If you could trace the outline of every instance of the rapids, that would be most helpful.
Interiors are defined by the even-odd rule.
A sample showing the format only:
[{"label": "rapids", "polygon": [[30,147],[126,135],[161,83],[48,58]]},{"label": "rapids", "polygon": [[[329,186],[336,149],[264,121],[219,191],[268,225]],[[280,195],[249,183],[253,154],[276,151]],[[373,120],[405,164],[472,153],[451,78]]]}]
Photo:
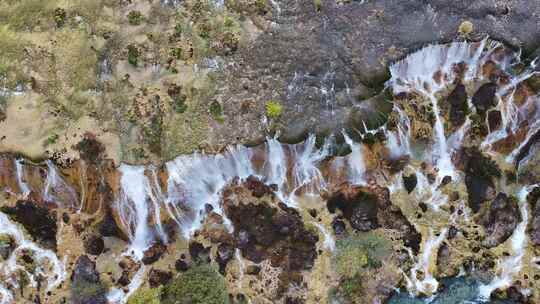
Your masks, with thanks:
[{"label": "rapids", "polygon": [[[298,197],[307,195],[318,196],[334,190],[344,183],[367,186],[375,183],[389,188],[392,201],[402,209],[417,230],[422,232],[421,251],[416,257],[409,248],[409,267],[403,266],[403,278],[410,295],[436,295],[439,285],[436,268],[438,250],[448,237],[450,224],[455,223],[456,213],[448,210],[449,197],[442,184],[449,183],[456,189],[463,188],[464,172],[456,158],[471,135],[473,122],[469,114],[463,124],[454,130],[449,130],[446,124],[444,97],[459,77],[456,66],[461,63],[461,80],[467,88],[474,88],[473,82],[486,82],[483,67],[488,62],[496,62],[505,72],[516,64],[517,54],[497,53],[501,47],[499,43],[485,39],[478,43],[457,42],[441,45],[430,45],[406,57],[390,66],[391,77],[387,84],[395,96],[403,93],[420,95],[429,103],[434,117],[432,138],[422,146],[427,148],[419,153],[412,153],[420,148],[413,135],[414,113],[407,112],[405,106],[396,102],[393,107],[393,113],[397,118],[395,127],[384,125],[378,130],[364,130],[375,134],[380,130],[386,137],[384,145],[378,147],[379,151],[364,142],[356,142],[350,134],[343,130],[341,139],[332,138],[321,144],[313,134],[297,145],[282,144],[277,139],[269,137],[264,144],[256,147],[232,146],[222,153],[213,155],[202,153],[179,156],[160,167],[123,164],[117,169],[118,190],[114,198],[113,211],[129,242],[123,254],[140,263],[148,249],[155,243],[169,244],[174,237],[165,227],[167,222],[172,222],[180,235],[189,240],[200,227],[208,208],[222,216],[231,229],[220,202],[223,189],[234,180],[256,176],[267,184],[274,185],[278,198],[290,207],[301,208],[297,202]],[[495,108],[501,112],[502,121],[499,130],[491,130],[479,145],[482,150],[498,157],[498,161],[512,167],[519,152],[540,129],[540,100],[538,96],[527,96],[524,104],[516,105],[515,100],[518,85],[536,73],[530,68],[517,75],[508,74],[511,79],[506,83],[499,85],[496,94],[497,104]],[[84,211],[87,194],[82,186],[70,185],[62,170],[49,160],[42,164],[27,165],[20,159],[14,159],[15,179],[19,189],[18,198],[24,199],[38,192],[45,203],[54,203],[60,208]],[[526,231],[529,215],[526,199],[530,187],[526,186],[518,192],[521,220],[507,244],[513,254],[498,261],[496,274],[490,282],[480,284],[478,288],[479,301],[487,299],[495,289],[509,287],[522,269],[528,246]],[[48,290],[57,286],[66,278],[63,262],[51,251],[42,249],[28,239],[22,230],[0,212],[0,231],[13,237],[18,246],[10,259],[0,264],[0,270],[7,276],[21,267],[16,260],[17,253],[24,249],[32,251],[40,264],[39,272],[46,277]],[[414,191],[407,194],[401,181],[402,173],[391,175],[373,159],[378,157],[393,161],[404,157],[408,161],[407,168],[414,173],[417,183]],[[146,269],[142,265],[125,291],[114,287],[107,296],[111,303],[125,303],[128,297],[142,284]],[[494,149],[498,142],[518,132],[524,124],[528,125],[522,140],[506,155]],[[313,222],[323,238],[323,247],[330,251],[336,250],[334,234],[321,223]],[[426,204],[432,217],[441,221],[435,225],[411,216],[412,210],[422,203]],[[44,181],[28,183],[30,166],[38,166],[46,172]],[[0,303],[11,303],[13,292],[4,285],[0,285]],[[337,156],[335,152],[336,140],[351,152],[344,156]],[[468,208],[462,200],[462,222],[472,222]],[[235,255],[243,276],[245,266],[237,249]],[[83,180],[87,178],[86,168],[79,173]],[[32,284],[36,284],[34,276],[30,275]],[[328,85],[328,94],[332,94],[332,87]],[[504,184],[503,189],[514,189]],[[470,111],[474,112],[469,98]]]}]

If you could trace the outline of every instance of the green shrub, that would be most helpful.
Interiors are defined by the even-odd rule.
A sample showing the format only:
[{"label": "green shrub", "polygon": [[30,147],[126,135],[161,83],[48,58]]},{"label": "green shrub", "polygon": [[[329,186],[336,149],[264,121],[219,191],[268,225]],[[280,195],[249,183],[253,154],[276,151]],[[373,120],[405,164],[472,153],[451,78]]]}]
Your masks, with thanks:
[{"label": "green shrub", "polygon": [[366,268],[376,268],[380,267],[382,262],[386,256],[390,254],[392,248],[390,242],[382,236],[372,232],[353,235],[343,239],[338,240],[336,243],[336,253],[334,259],[336,270],[342,277],[351,279],[358,275]]},{"label": "green shrub", "polygon": [[209,112],[210,110],[210,113],[214,118],[218,120],[222,120],[223,118],[222,119],[223,112],[222,107],[220,103],[216,101],[213,101],[210,105]]},{"label": "green shrub", "polygon": [[144,18],[143,17],[142,13],[139,11],[130,11],[127,16],[129,24],[136,26],[141,24]]},{"label": "green shrub", "polygon": [[282,105],[279,102],[275,101],[268,101],[266,104],[266,115],[270,118],[274,119],[279,117],[280,116],[281,116],[283,109]]},{"label": "green shrub", "polygon": [[157,288],[142,288],[133,293],[131,297],[128,299],[127,304],[160,304],[161,302],[162,286],[161,286]]},{"label": "green shrub", "polygon": [[163,293],[162,302],[164,304],[229,304],[229,299],[225,280],[217,271],[207,264],[194,266],[166,286]]},{"label": "green shrub", "polygon": [[54,20],[56,24],[57,28],[63,27],[65,24],[67,16],[65,9],[61,8],[56,8],[54,11]]},{"label": "green shrub", "polygon": [[128,53],[128,62],[133,66],[137,67],[138,64],[139,50],[135,45],[130,45],[127,47]]}]

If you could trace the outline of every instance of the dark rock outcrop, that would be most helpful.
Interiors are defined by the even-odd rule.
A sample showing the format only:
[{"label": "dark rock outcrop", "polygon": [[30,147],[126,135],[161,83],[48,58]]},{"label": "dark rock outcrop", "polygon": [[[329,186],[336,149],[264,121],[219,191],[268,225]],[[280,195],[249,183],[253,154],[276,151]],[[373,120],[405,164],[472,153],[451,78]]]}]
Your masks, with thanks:
[{"label": "dark rock outcrop", "polygon": [[151,269],[148,276],[149,286],[152,288],[156,288],[160,286],[161,285],[166,285],[172,278],[172,273],[168,271],[161,270],[152,268],[154,269]]},{"label": "dark rock outcrop", "polygon": [[528,196],[527,200],[531,208],[531,220],[529,224],[528,231],[530,238],[531,243],[536,246],[540,246],[540,187],[535,187]]},{"label": "dark rock outcrop", "polygon": [[497,90],[497,85],[494,83],[486,83],[480,87],[472,97],[472,102],[476,109],[481,115],[485,114],[488,110],[496,105],[495,94]]},{"label": "dark rock outcrop", "polygon": [[462,125],[465,121],[468,109],[467,98],[468,97],[465,88],[463,84],[459,83],[450,94],[448,97],[448,101],[450,105],[450,112],[449,117],[451,121],[453,126],[458,126]]},{"label": "dark rock outcrop", "polygon": [[145,251],[142,260],[143,264],[147,265],[155,263],[165,252],[167,248],[163,243],[159,242],[156,242]]},{"label": "dark rock outcrop", "polygon": [[[240,249],[243,256],[249,260],[258,263],[269,258],[272,265],[293,272],[311,268],[317,255],[316,246],[318,235],[306,229],[299,213],[295,210],[278,201],[271,204],[265,200],[255,200],[255,195],[251,196],[251,191],[247,190],[245,185],[234,185],[224,191],[223,205],[225,213],[234,226],[234,236],[236,240],[236,246]],[[256,180],[252,179],[251,184]]]},{"label": "dark rock outcrop", "polygon": [[403,175],[403,180],[404,186],[408,193],[411,193],[416,187],[418,181],[415,173],[413,173],[409,175]]},{"label": "dark rock outcrop", "polygon": [[13,220],[21,224],[25,228],[35,241],[39,242],[44,247],[49,249],[56,250],[56,237],[57,229],[56,214],[47,208],[42,206],[35,202],[26,200],[24,201],[18,201],[14,207],[2,206],[0,210],[9,216]]},{"label": "dark rock outcrop", "polygon": [[105,247],[103,238],[101,236],[92,234],[88,236],[88,237],[84,239],[84,246],[85,250],[88,254],[95,255],[99,255],[104,251]]},{"label": "dark rock outcrop", "polygon": [[106,304],[107,300],[105,296],[106,289],[101,283],[99,274],[96,270],[95,263],[86,256],[84,255],[79,257],[75,265],[71,278],[72,282],[71,289],[71,299],[70,303],[75,304]]},{"label": "dark rock outcrop", "polygon": [[469,206],[475,213],[479,211],[484,202],[495,198],[495,187],[494,180],[502,175],[501,174],[500,170],[495,162],[476,148],[467,148],[462,151],[462,160],[461,160],[465,174],[465,182],[468,194],[468,202]]},{"label": "dark rock outcrop", "polygon": [[511,235],[521,220],[521,216],[516,198],[510,197],[503,193],[499,193],[493,201],[483,207],[480,213],[478,221],[485,229],[486,233],[486,238],[483,242],[485,246],[490,248],[498,245],[507,240]]},{"label": "dark rock outcrop", "polygon": [[352,228],[359,231],[367,231],[381,227],[387,229],[393,229],[401,233],[405,245],[413,249],[414,252],[418,252],[421,239],[421,236],[403,214],[400,209],[391,203],[388,189],[379,186],[365,187],[360,186],[344,185],[327,198],[327,204],[328,210],[333,214],[339,209],[345,219],[348,220]]}]

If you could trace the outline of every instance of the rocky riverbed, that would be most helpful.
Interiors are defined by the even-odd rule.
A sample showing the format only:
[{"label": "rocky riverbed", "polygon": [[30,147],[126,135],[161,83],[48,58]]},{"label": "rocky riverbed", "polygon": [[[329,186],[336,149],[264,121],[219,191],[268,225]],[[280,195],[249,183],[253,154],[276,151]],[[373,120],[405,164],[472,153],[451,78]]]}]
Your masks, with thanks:
[{"label": "rocky riverbed", "polygon": [[530,1],[452,1],[234,0],[88,1],[27,0],[0,2],[0,283],[0,303],[151,304],[194,303],[447,303],[539,303],[540,299],[540,173],[537,167],[540,155],[540,66],[539,55],[540,5]]}]

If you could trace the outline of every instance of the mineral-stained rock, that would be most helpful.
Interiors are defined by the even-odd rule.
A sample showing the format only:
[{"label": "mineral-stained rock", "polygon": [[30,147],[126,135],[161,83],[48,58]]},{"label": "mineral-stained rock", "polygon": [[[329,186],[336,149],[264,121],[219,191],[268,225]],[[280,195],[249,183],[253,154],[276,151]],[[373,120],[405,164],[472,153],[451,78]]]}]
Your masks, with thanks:
[{"label": "mineral-stained rock", "polygon": [[172,273],[168,271],[161,270],[152,268],[154,269],[150,269],[148,281],[151,288],[156,288],[160,286],[161,285],[166,285],[172,278]]},{"label": "mineral-stained rock", "polygon": [[158,241],[151,245],[144,253],[142,260],[143,264],[148,265],[148,264],[152,264],[154,263],[161,258],[161,257],[165,252],[167,248],[163,243]]},{"label": "mineral-stained rock", "polygon": [[468,108],[467,99],[467,95],[464,84],[459,83],[450,94],[448,97],[448,101],[450,104],[450,112],[449,117],[451,122],[453,126],[458,126],[462,125],[465,121]]},{"label": "mineral-stained rock", "polygon": [[359,231],[367,231],[381,227],[388,229],[394,229],[402,234],[405,245],[412,248],[415,253],[419,250],[419,244],[421,240],[421,236],[406,218],[398,207],[392,205],[387,188],[377,186],[369,187],[356,186],[344,184],[328,198],[327,202],[328,210],[332,213],[340,210],[344,218],[348,220],[352,228]]},{"label": "mineral-stained rock", "polygon": [[530,204],[531,210],[531,220],[528,228],[528,232],[530,236],[531,243],[536,246],[540,246],[540,187],[535,187],[531,192],[527,198],[528,203]]},{"label": "mineral-stained rock", "polygon": [[501,176],[500,170],[494,161],[475,148],[471,148],[462,150],[462,162],[464,166],[465,175],[465,182],[468,194],[468,202],[469,206],[474,212],[478,212],[484,202],[495,198],[495,188],[494,179]]},{"label": "mineral-stained rock", "polygon": [[521,220],[521,216],[516,198],[510,197],[503,193],[499,193],[493,201],[483,207],[480,213],[478,222],[486,229],[486,238],[484,241],[484,245],[488,247],[493,247],[500,244],[510,237],[516,227]]},{"label": "mineral-stained rock", "polygon": [[403,176],[403,180],[404,186],[408,193],[411,193],[415,188],[417,184],[417,177],[415,173],[411,173],[410,175],[405,175]]},{"label": "mineral-stained rock", "polygon": [[[246,185],[237,184],[224,191],[223,206],[226,214],[233,224],[236,241],[236,246],[240,248],[242,255],[249,260],[258,263],[269,258],[273,267],[281,267],[290,271],[299,271],[311,268],[317,255],[316,246],[319,236],[305,228],[301,216],[295,209],[288,207],[283,203],[274,201],[270,203],[266,200],[256,200],[256,196],[246,189]],[[250,185],[255,183],[255,179],[251,179]],[[267,199],[269,196],[262,197]]]},{"label": "mineral-stained rock", "polygon": [[234,253],[234,249],[231,245],[223,243],[218,246],[216,260],[219,266],[219,269],[220,273],[224,274],[227,264],[233,257]]},{"label": "mineral-stained rock", "polygon": [[104,241],[102,237],[101,236],[92,234],[85,239],[84,240],[84,246],[85,250],[88,254],[95,255],[100,255],[104,250]]},{"label": "mineral-stained rock", "polygon": [[484,114],[491,108],[495,106],[496,102],[495,98],[495,94],[497,90],[497,85],[494,83],[486,83],[480,87],[472,97],[472,102],[475,107],[479,113]]},{"label": "mineral-stained rock", "polygon": [[35,202],[25,200],[23,201],[18,201],[14,207],[2,206],[0,210],[8,215],[13,220],[19,223],[28,231],[30,235],[44,247],[49,249],[56,250],[56,241],[57,225],[55,213]]},{"label": "mineral-stained rock", "polygon": [[79,257],[75,265],[71,279],[72,280],[71,289],[71,304],[104,304],[108,302],[105,296],[106,289],[101,283],[99,274],[96,270],[95,263],[86,256],[84,255]]}]

